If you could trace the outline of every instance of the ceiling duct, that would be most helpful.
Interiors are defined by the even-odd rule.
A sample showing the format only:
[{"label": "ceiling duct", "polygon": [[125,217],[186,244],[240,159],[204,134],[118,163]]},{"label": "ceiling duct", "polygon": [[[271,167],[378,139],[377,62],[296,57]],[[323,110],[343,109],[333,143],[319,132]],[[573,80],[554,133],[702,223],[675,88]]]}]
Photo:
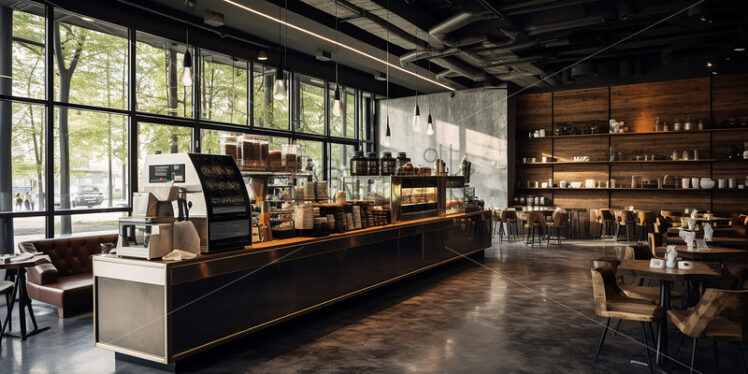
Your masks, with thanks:
[{"label": "ceiling duct", "polygon": [[[488,20],[498,18],[494,14],[488,11],[463,11],[443,21],[429,29],[429,34],[439,42],[445,45],[454,44],[457,40],[448,40],[446,35],[451,32],[455,31],[473,23],[480,21]],[[480,43],[480,40],[475,41]]]},{"label": "ceiling duct", "polygon": [[595,65],[588,61],[584,61],[572,66],[571,71],[571,79],[575,79],[583,77],[592,77],[597,76],[597,73]]}]

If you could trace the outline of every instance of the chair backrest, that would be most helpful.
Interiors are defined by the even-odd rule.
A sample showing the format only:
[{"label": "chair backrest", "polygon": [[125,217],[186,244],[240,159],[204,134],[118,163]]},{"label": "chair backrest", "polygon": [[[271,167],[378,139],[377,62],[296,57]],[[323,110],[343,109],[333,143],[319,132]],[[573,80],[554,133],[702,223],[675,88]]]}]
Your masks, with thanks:
[{"label": "chair backrest", "polygon": [[109,235],[86,236],[76,237],[68,237],[20,242],[18,246],[22,253],[37,252],[41,252],[49,256],[52,263],[58,271],[59,276],[66,276],[92,272],[92,262],[91,255],[101,253],[100,243],[108,243],[117,244],[118,238],[117,234]]},{"label": "chair backrest", "polygon": [[633,246],[629,246],[625,247],[622,260],[634,260],[632,259],[641,260],[648,260],[652,258],[652,254],[649,246],[645,245],[637,245]]},{"label": "chair backrest", "polygon": [[663,238],[661,234],[651,233],[649,233],[648,236],[647,240],[649,248],[651,252],[651,256],[654,258],[661,258],[657,255],[656,251],[656,248],[662,246],[663,244]]},{"label": "chair backrest", "polygon": [[517,218],[516,211],[512,210],[503,210],[501,213],[501,219],[503,222],[507,222],[509,220],[516,220]]},{"label": "chair backrest", "polygon": [[601,267],[591,269],[591,273],[593,293],[596,314],[607,310],[607,302],[608,296],[618,291],[616,286],[617,280],[615,274],[615,269],[614,265],[608,263]]},{"label": "chair backrest", "polygon": [[600,215],[603,221],[613,221],[616,219],[610,209],[600,209]]},{"label": "chair backrest", "polygon": [[692,337],[700,337],[706,330],[712,321],[727,314],[737,321],[744,341],[748,333],[748,290],[728,290],[709,288],[704,293],[702,297],[689,315],[684,326],[683,333]]},{"label": "chair backrest", "polygon": [[555,211],[552,217],[553,223],[552,223],[554,227],[565,227],[567,224],[569,220],[569,213],[565,211]]},{"label": "chair backrest", "polygon": [[528,227],[532,226],[537,224],[542,225],[545,219],[545,217],[543,213],[539,211],[533,211],[528,213],[528,217],[527,222]]},{"label": "chair backrest", "polygon": [[657,217],[656,213],[652,211],[640,211],[638,212],[639,224],[642,226],[650,226],[654,225],[656,217]]}]

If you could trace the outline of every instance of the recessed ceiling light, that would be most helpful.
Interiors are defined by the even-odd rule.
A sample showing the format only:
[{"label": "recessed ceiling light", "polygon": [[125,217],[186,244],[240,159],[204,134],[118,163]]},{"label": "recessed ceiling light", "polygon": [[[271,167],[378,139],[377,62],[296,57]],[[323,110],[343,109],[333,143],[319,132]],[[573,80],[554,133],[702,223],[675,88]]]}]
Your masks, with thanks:
[{"label": "recessed ceiling light", "polygon": [[95,20],[93,18],[82,16],[81,19],[88,22],[95,22]]},{"label": "recessed ceiling light", "polygon": [[735,47],[734,50],[736,52],[743,52],[745,51],[745,47]]},{"label": "recessed ceiling light", "polygon": [[714,75],[715,75],[719,74],[715,71],[712,71],[713,76]]},{"label": "recessed ceiling light", "polygon": [[222,0],[226,3],[230,4],[267,19],[285,26],[296,30],[324,41],[343,48],[370,59],[376,61],[402,72],[416,77],[454,92],[455,89],[451,87],[424,76],[419,75],[381,58],[379,58],[361,50],[309,30],[264,13],[255,9],[232,0]]},{"label": "recessed ceiling light", "polygon": [[710,68],[713,67],[713,63],[709,61],[706,63],[706,66]]}]

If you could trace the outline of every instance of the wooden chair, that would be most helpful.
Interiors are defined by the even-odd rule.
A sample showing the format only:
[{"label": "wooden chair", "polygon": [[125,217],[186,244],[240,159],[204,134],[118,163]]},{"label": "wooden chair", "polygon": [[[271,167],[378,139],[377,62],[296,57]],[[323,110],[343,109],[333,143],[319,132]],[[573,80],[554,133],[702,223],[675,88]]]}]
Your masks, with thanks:
[{"label": "wooden chair", "polygon": [[527,232],[527,236],[526,243],[534,247],[535,239],[536,235],[538,236],[538,240],[539,244],[542,243],[542,239],[545,234],[545,217],[543,213],[539,211],[532,211],[528,213],[528,218],[525,227]]},{"label": "wooden chair", "polygon": [[548,226],[547,239],[547,246],[550,246],[551,235],[555,229],[556,235],[557,245],[562,248],[561,235],[561,229],[567,229],[569,220],[569,213],[565,211],[561,210],[553,213],[551,221]]},{"label": "wooden chair", "polygon": [[591,269],[592,283],[593,293],[595,305],[595,315],[607,318],[606,324],[601,336],[593,361],[595,364],[604,342],[610,323],[611,319],[617,319],[635,321],[641,322],[641,331],[642,331],[649,370],[652,372],[652,365],[649,353],[649,347],[645,324],[661,319],[664,315],[663,310],[660,306],[632,299],[624,295],[618,287],[614,266],[609,264],[600,268]]},{"label": "wooden chair", "polygon": [[626,210],[619,210],[615,212],[616,226],[616,233],[615,237],[617,241],[620,234],[621,227],[626,228],[626,236],[627,242],[632,242],[631,237],[636,237],[635,226],[635,218],[633,212]]},{"label": "wooden chair", "polygon": [[615,224],[615,217],[612,212],[608,209],[600,209],[599,211],[601,231],[600,232],[600,236],[601,240],[605,240],[605,236],[609,233],[611,229]]},{"label": "wooden chair", "polygon": [[[511,240],[518,235],[518,220],[517,216],[516,211],[512,210],[502,210],[500,218],[500,229],[499,234],[500,242],[502,241],[505,234]],[[504,230],[504,225],[506,228],[506,233]]]},{"label": "wooden chair", "polygon": [[8,323],[8,330],[12,330],[11,319],[11,308],[10,310],[11,300],[15,297],[14,292],[14,282],[6,280],[0,280],[0,293],[5,295],[6,302],[7,312],[5,320],[0,317],[0,346],[2,343],[2,339],[4,335],[5,331],[4,326]]},{"label": "wooden chair", "polygon": [[494,235],[498,233],[501,239],[501,230],[502,232],[500,217],[501,219],[501,210],[499,209],[493,209],[491,210],[493,229],[493,233]]},{"label": "wooden chair", "polygon": [[669,227],[679,227],[680,225],[680,219],[683,215],[682,211],[677,211],[661,210],[660,215],[664,218],[666,223],[670,225]]},{"label": "wooden chair", "polygon": [[663,244],[663,236],[655,233],[649,233],[647,239],[648,246],[650,249],[652,258],[662,259],[662,257],[658,256],[656,252],[656,248],[662,246]]},{"label": "wooden chair", "polygon": [[651,211],[638,211],[638,218],[640,230],[639,241],[647,241],[647,235],[654,232],[654,226],[657,216],[655,212]]},{"label": "wooden chair", "polygon": [[714,349],[715,363],[719,372],[718,348],[717,341],[737,343],[744,372],[748,372],[743,351],[741,345],[748,336],[748,290],[726,290],[710,288],[705,291],[703,296],[695,307],[689,310],[683,309],[672,309],[667,312],[668,318],[683,334],[679,342],[677,352],[678,352],[685,336],[692,337],[693,343],[690,367],[690,371],[693,372],[698,339],[704,338],[713,341]]}]

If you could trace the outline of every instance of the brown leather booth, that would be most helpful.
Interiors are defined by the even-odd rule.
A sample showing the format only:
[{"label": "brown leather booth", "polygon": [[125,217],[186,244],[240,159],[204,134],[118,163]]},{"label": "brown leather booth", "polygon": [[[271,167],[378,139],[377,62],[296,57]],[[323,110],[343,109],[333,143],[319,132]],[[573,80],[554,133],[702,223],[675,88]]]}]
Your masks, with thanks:
[{"label": "brown leather booth", "polygon": [[41,252],[49,256],[51,263],[44,263],[28,269],[27,289],[29,298],[57,306],[59,318],[64,318],[73,314],[92,310],[93,293],[92,288],[93,284],[91,255],[101,252],[100,243],[112,243],[116,245],[118,238],[117,234],[105,235],[48,239],[23,242],[19,243],[20,252],[32,253]]}]

